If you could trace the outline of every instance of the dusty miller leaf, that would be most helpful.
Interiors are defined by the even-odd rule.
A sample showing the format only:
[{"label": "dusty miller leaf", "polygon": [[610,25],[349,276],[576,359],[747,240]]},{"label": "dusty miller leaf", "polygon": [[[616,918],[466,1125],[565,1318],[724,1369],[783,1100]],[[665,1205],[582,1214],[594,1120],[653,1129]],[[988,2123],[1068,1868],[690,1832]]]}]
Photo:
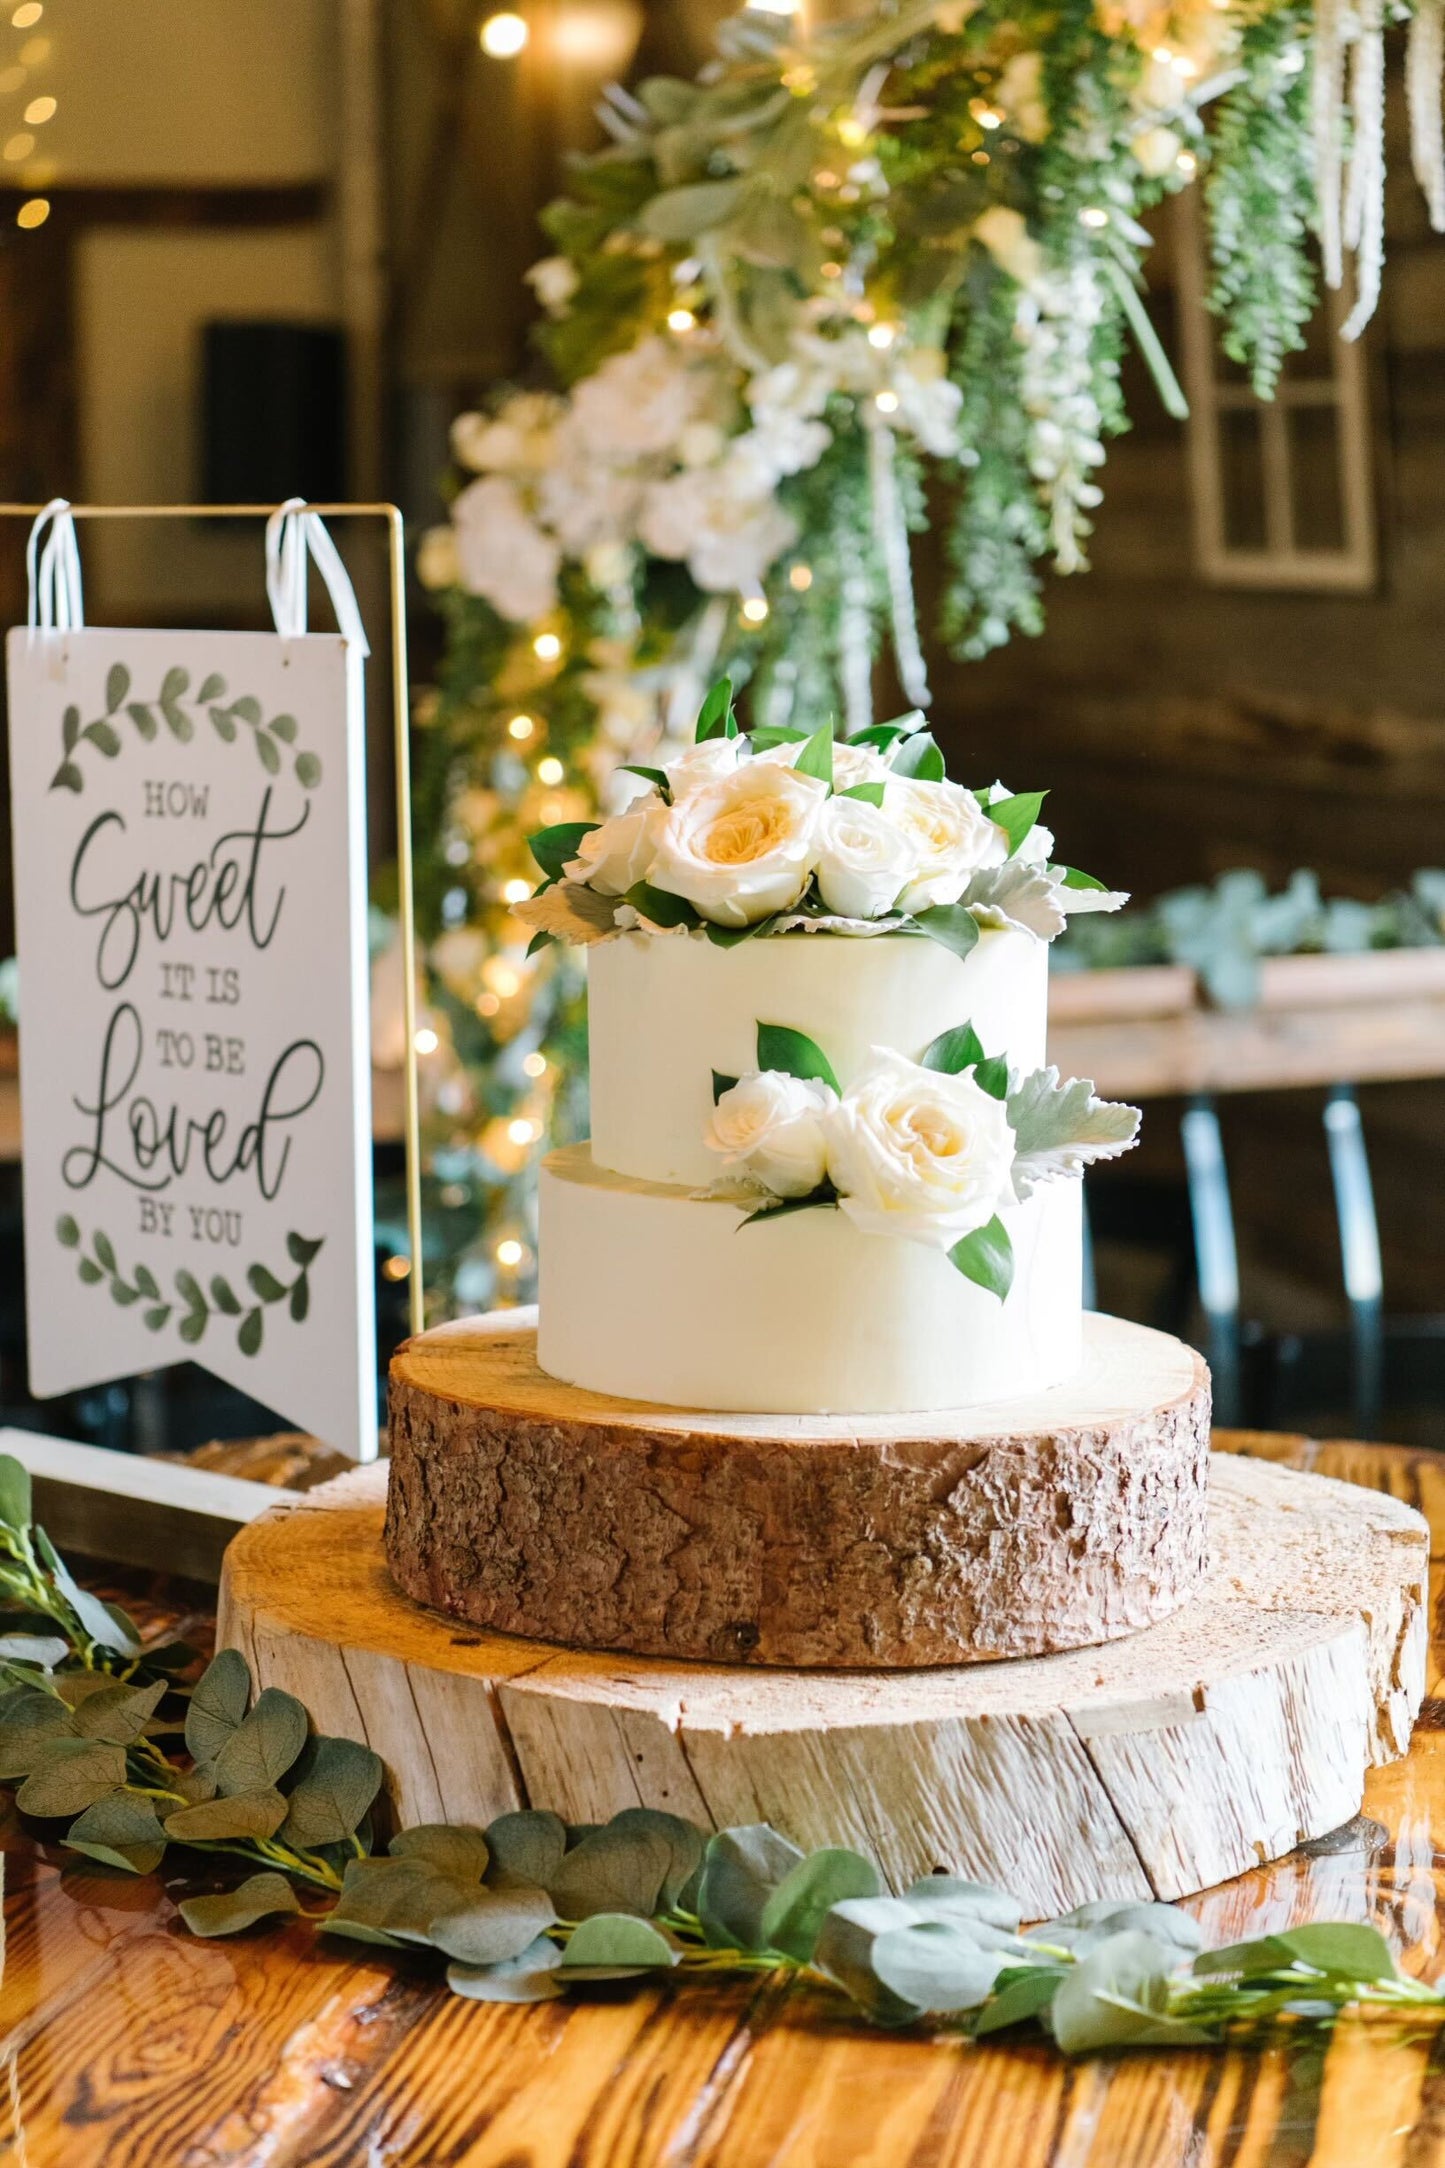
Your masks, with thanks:
[{"label": "dusty miller leaf", "polygon": [[960,900],[982,925],[1020,928],[1047,942],[1064,931],[1067,922],[1060,896],[1061,883],[1040,866],[1012,858],[1001,865],[974,872]]},{"label": "dusty miller leaf", "polygon": [[1007,1099],[1007,1114],[1018,1141],[1012,1179],[1020,1202],[1044,1181],[1078,1174],[1092,1164],[1120,1156],[1136,1142],[1141,1116],[1134,1106],[1097,1099],[1090,1079],[1071,1079],[1061,1084],[1057,1068],[1050,1066],[1022,1078]]},{"label": "dusty miller leaf", "polygon": [[545,932],[572,944],[586,945],[609,938],[614,932],[617,900],[583,884],[562,879],[534,896],[511,907],[514,916],[536,931]]}]

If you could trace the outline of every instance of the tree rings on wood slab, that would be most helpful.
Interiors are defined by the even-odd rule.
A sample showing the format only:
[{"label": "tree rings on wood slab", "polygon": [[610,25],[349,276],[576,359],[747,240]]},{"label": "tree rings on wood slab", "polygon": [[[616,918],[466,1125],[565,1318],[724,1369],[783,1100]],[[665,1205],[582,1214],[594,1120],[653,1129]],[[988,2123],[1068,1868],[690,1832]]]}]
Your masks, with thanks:
[{"label": "tree rings on wood slab", "polygon": [[386,1762],[392,1811],[402,1820],[478,1823],[529,1804],[583,1824],[642,1802],[717,1827],[767,1819],[803,1846],[851,1845],[873,1856],[894,1887],[936,1867],[1011,1888],[1037,1917],[1101,1896],[1177,1897],[1226,1879],[1341,1825],[1359,1811],[1367,1769],[1402,1754],[1424,1689],[1428,1532],[1424,1519],[1396,1498],[1267,1463],[1219,1456],[1209,1484],[1209,1570],[1195,1597],[1159,1624],[1106,1646],[995,1664],[871,1673],[760,1669],[570,1652],[446,1620],[400,1594],[382,1555],[385,1467],[360,1468],[250,1525],[229,1546],[222,1589],[219,1642],[243,1650],[258,1681],[299,1695],[319,1730],[368,1741]]},{"label": "tree rings on wood slab", "polygon": [[448,1324],[406,1343],[391,1363],[391,1479],[385,1550],[397,1583],[414,1598],[467,1623],[562,1644],[692,1660],[830,1668],[923,1666],[1051,1653],[1132,1633],[1167,1616],[1193,1593],[1204,1569],[1210,1385],[1202,1358],[1168,1336],[1102,1315],[1085,1319],[1085,1365],[1070,1382],[1029,1398],[952,1413],[886,1417],[707,1415],[601,1396],[551,1379],[535,1365],[534,1312],[518,1310]]}]

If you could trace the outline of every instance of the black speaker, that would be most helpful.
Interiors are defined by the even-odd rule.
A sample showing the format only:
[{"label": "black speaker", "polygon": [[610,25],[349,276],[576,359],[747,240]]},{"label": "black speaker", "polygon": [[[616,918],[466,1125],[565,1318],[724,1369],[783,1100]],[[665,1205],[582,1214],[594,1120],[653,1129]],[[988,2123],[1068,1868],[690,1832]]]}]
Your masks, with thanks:
[{"label": "black speaker", "polygon": [[343,332],[332,327],[274,321],[250,322],[229,320],[208,323],[203,332],[202,500],[206,502],[277,502],[296,495],[318,503],[347,499],[345,345]]}]

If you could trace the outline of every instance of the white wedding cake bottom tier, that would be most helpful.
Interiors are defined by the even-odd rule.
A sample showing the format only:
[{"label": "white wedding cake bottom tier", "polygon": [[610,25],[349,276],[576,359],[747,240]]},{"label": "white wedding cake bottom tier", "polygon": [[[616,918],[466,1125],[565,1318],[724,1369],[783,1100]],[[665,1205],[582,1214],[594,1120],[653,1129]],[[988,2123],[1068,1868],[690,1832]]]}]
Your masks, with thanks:
[{"label": "white wedding cake bottom tier", "polygon": [[1081,1184],[1048,1184],[1002,1215],[1015,1251],[1014,1285],[1004,1301],[962,1277],[944,1253],[905,1239],[860,1233],[838,1209],[812,1208],[744,1225],[744,1208],[600,1170],[582,1144],[552,1152],[543,1163],[540,1190],[538,1363],[551,1376],[601,1393],[699,1410],[791,1414],[898,1414],[969,1407],[1044,1392],[1074,1375],[1082,1361]]}]

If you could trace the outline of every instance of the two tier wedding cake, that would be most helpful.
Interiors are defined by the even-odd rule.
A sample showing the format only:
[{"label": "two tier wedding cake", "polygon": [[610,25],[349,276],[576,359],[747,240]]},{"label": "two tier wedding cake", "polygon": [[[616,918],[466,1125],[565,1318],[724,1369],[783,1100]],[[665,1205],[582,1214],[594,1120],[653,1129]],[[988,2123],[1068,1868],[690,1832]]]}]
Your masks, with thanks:
[{"label": "two tier wedding cake", "polygon": [[532,846],[549,878],[522,914],[545,937],[588,945],[592,1139],[549,1156],[541,1178],[539,1365],[556,1378],[607,1394],[707,1411],[882,1415],[973,1407],[1038,1393],[1067,1380],[1081,1364],[1081,1173],[1133,1143],[1139,1115],[1044,1067],[1048,944],[1074,909],[1114,908],[1124,899],[1053,859],[1039,794],[967,789],[947,779],[941,752],[916,716],[836,742],[832,730],[739,729],[725,683],[704,705],[695,746],[665,769],[641,771],[639,796],[608,820],[544,831]]}]

